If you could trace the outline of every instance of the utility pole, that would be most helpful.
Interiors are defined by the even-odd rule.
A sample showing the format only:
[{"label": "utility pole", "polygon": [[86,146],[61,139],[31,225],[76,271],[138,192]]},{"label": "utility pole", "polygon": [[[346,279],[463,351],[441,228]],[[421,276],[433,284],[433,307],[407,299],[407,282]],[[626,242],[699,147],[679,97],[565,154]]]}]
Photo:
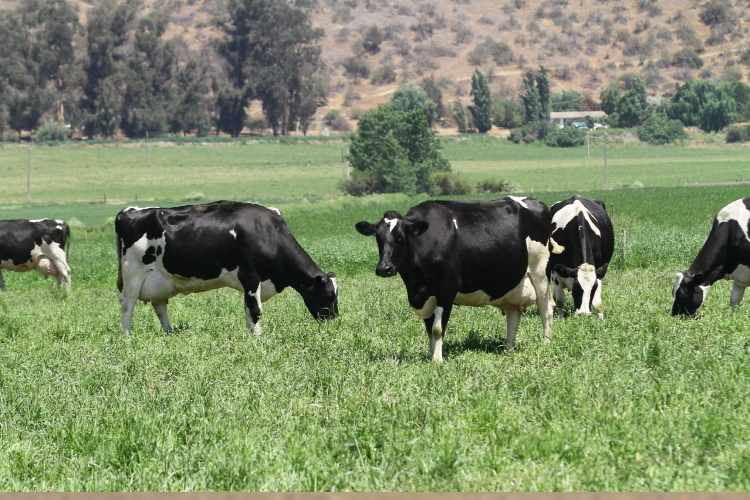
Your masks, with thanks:
[{"label": "utility pole", "polygon": [[32,149],[30,146],[27,150],[27,202],[31,202],[31,175],[30,158],[30,154]]}]

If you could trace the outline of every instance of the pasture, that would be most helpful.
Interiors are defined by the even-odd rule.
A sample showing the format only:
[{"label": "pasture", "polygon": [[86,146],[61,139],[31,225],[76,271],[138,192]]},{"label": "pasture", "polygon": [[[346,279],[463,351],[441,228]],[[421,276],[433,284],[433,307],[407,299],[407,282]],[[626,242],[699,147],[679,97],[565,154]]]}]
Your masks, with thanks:
[{"label": "pasture", "polygon": [[[0,296],[0,489],[9,490],[745,490],[750,489],[750,302],[729,313],[729,282],[715,284],[700,315],[690,321],[669,316],[674,273],[685,270],[707,237],[713,215],[730,201],[747,195],[747,186],[677,188],[684,169],[693,169],[689,182],[733,180],[748,172],[743,149],[610,148],[610,167],[621,161],[622,184],[652,178],[656,187],[582,193],[615,204],[616,251],[602,290],[606,320],[578,316],[554,322],[551,344],[542,344],[540,321],[533,307],[523,316],[514,352],[503,353],[504,318],[497,309],[456,307],[445,337],[443,364],[428,363],[428,343],[422,322],[411,312],[400,278],[376,278],[377,250],[374,239],[361,236],[352,228],[358,220],[377,221],[387,209],[405,210],[423,199],[392,195],[361,199],[341,198],[335,187],[341,174],[340,145],[273,145],[152,148],[150,169],[137,164],[144,151],[137,148],[37,148],[38,171],[53,176],[35,184],[41,203],[25,205],[25,178],[0,183],[0,218],[73,217],[96,229],[86,234],[75,227],[68,260],[73,270],[73,295],[59,293],[37,273],[4,273],[8,292]],[[297,293],[289,289],[265,304],[261,337],[246,333],[241,294],[229,289],[174,298],[169,306],[175,334],[164,335],[150,306],[137,305],[130,336],[121,334],[113,229],[101,225],[137,193],[155,204],[180,204],[189,192],[278,205],[296,237],[322,269],[338,273],[341,317],[329,323],[314,323]],[[579,149],[571,151],[458,143],[445,148],[456,170],[471,179],[506,178],[548,204],[574,193],[560,190],[567,174],[549,171],[555,163],[570,173],[569,190],[593,184]],[[0,149],[0,171],[25,172],[25,149]],[[623,261],[619,233],[627,227],[628,257]],[[101,204],[101,185],[122,204]],[[558,177],[546,187],[545,172]]]}]

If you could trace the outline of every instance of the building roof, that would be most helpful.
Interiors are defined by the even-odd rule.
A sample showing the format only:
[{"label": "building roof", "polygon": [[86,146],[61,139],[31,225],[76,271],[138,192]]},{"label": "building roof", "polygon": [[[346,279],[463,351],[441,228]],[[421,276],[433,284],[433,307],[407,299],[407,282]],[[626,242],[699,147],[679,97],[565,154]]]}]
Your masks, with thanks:
[{"label": "building roof", "polygon": [[568,111],[564,112],[550,112],[550,119],[569,119],[589,117],[594,118],[598,118],[605,117],[608,115],[603,111]]}]

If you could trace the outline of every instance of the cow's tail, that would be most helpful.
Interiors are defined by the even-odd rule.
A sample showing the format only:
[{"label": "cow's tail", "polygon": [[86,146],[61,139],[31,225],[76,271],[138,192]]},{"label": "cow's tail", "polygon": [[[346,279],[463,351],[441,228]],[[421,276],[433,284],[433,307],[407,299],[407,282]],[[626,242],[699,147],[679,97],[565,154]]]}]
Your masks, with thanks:
[{"label": "cow's tail", "polygon": [[65,251],[66,255],[69,255],[70,242],[71,238],[71,233],[69,225],[67,223],[63,222],[62,224],[63,228],[63,233],[65,237],[64,247],[63,250]]}]

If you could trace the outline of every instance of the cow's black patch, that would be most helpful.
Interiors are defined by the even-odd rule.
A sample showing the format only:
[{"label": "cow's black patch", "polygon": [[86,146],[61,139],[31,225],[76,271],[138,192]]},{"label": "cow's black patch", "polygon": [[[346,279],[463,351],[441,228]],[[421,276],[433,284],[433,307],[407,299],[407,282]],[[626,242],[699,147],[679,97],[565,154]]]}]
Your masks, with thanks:
[{"label": "cow's black patch", "polygon": [[162,247],[160,246],[158,246],[156,252],[156,256],[160,256],[162,253]]},{"label": "cow's black patch", "polygon": [[156,248],[153,246],[149,246],[144,255],[142,259],[143,263],[147,265],[152,263],[156,261]]}]

